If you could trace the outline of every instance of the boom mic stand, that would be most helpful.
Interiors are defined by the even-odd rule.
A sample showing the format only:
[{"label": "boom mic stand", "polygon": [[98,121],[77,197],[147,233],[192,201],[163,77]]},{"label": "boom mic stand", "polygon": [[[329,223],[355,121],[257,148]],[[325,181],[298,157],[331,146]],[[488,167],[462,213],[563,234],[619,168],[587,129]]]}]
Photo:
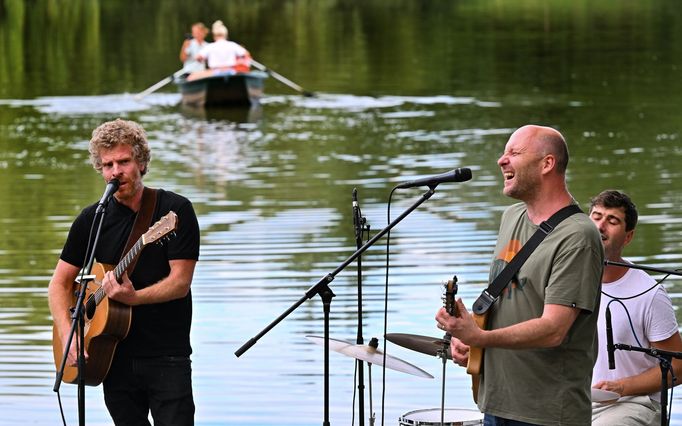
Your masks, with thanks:
[{"label": "boom mic stand", "polygon": [[331,299],[335,296],[328,285],[335,277],[339,273],[360,256],[370,247],[387,233],[420,205],[430,198],[435,192],[435,188],[438,183],[433,183],[424,194],[399,216],[383,229],[359,248],[333,271],[324,276],[314,285],[308,289],[302,297],[254,337],[250,339],[235,352],[235,356],[239,357],[255,344],[256,342],[296,309],[306,300],[318,295],[322,298],[324,313],[324,415],[323,426],[329,426],[329,316]]},{"label": "boom mic stand", "polygon": [[[672,367],[672,358],[682,359],[682,352],[674,352],[662,350],[654,348],[645,348],[617,343],[613,345],[615,350],[621,350],[641,352],[658,359],[661,372],[661,426],[668,426],[667,410],[668,398],[668,371],[672,372],[673,386],[676,379]],[[682,276],[682,272],[647,266],[620,262],[606,260],[604,265],[609,265],[637,269],[656,272],[672,275]]]},{"label": "boom mic stand", "polygon": [[[77,362],[78,376],[77,380],[78,392],[78,413],[80,426],[85,426],[85,319],[84,300],[88,283],[96,278],[95,275],[90,275],[95,257],[95,250],[99,240],[106,209],[106,204],[102,204],[96,211],[101,212],[94,240],[90,253],[79,280],[79,288],[78,293],[71,317],[72,323],[69,336],[65,345],[60,366],[57,372],[53,392],[59,392],[63,375],[71,344],[75,333],[78,340],[78,357]],[[96,214],[93,220],[97,219]]]},{"label": "boom mic stand", "polygon": [[670,275],[682,276],[682,272],[676,270],[672,270],[642,265],[631,263],[626,263],[614,261],[606,260],[605,259],[604,264],[608,266],[616,266],[628,268],[662,273]]}]

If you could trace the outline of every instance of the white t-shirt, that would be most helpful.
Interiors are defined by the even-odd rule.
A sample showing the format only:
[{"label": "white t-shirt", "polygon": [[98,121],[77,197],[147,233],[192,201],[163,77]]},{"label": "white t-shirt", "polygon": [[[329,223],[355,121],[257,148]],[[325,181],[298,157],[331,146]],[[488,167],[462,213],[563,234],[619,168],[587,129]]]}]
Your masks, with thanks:
[{"label": "white t-shirt", "polygon": [[206,59],[209,68],[225,68],[234,66],[237,62],[237,57],[246,55],[248,53],[245,48],[234,42],[222,39],[221,39],[207,45],[200,50],[199,55]]},{"label": "white t-shirt", "polygon": [[[614,344],[619,343],[648,348],[650,343],[665,340],[679,331],[672,303],[663,286],[659,285],[657,288],[635,298],[622,301],[630,315],[639,343],[634,337],[625,309],[618,301],[610,303],[611,318]],[[598,356],[593,371],[592,385],[603,380],[613,381],[625,377],[637,375],[653,367],[658,368],[659,364],[657,359],[641,352],[620,350],[614,352],[615,370],[608,369],[608,358],[605,313],[607,306],[612,298],[602,294],[598,322]],[[643,271],[630,268],[622,278],[614,282],[602,284],[602,291],[614,297],[628,297],[638,294],[654,285],[656,281]],[[649,396],[660,403],[660,392],[654,392]]]},{"label": "white t-shirt", "polygon": [[202,48],[209,44],[205,41],[199,42],[193,38],[185,49],[185,54],[187,55],[187,59],[185,60],[183,68],[186,72],[190,72],[199,71],[205,69],[205,67],[203,63],[197,61],[196,58],[198,54]]}]

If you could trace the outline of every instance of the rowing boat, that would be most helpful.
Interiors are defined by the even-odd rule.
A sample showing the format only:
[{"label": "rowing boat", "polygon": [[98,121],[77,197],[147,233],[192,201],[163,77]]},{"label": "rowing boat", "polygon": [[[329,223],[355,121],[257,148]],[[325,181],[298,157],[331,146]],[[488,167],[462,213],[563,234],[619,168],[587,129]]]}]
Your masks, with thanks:
[{"label": "rowing boat", "polygon": [[258,105],[264,90],[264,81],[268,76],[267,72],[253,71],[242,73],[231,71],[211,70],[210,72],[202,71],[199,77],[194,73],[187,76],[182,76],[174,80],[177,85],[182,96],[182,104],[201,107],[206,106],[241,106]]}]

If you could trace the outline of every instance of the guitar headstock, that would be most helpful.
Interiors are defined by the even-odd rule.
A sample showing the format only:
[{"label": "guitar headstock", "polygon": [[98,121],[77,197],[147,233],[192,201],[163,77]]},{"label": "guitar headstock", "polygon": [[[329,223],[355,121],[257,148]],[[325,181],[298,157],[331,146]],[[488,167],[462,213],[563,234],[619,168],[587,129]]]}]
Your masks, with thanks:
[{"label": "guitar headstock", "polygon": [[145,245],[157,242],[175,232],[177,228],[178,220],[177,214],[171,211],[164,216],[152,226],[149,229],[141,238],[143,245]]},{"label": "guitar headstock", "polygon": [[454,316],[459,316],[457,308],[456,299],[457,289],[457,277],[454,275],[452,279],[443,284],[444,292],[442,298],[445,308],[449,315]]}]

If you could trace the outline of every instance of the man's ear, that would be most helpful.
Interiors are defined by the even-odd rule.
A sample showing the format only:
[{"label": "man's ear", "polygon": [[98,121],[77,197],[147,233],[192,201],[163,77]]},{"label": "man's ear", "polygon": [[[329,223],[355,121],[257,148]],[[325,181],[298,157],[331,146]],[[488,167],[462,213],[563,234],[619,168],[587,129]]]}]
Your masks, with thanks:
[{"label": "man's ear", "polygon": [[625,235],[625,238],[623,246],[627,246],[632,240],[634,237],[635,230],[633,229],[634,230],[627,231]]},{"label": "man's ear", "polygon": [[556,166],[556,160],[555,156],[551,154],[548,154],[543,157],[542,162],[542,173],[545,174],[553,170]]}]

